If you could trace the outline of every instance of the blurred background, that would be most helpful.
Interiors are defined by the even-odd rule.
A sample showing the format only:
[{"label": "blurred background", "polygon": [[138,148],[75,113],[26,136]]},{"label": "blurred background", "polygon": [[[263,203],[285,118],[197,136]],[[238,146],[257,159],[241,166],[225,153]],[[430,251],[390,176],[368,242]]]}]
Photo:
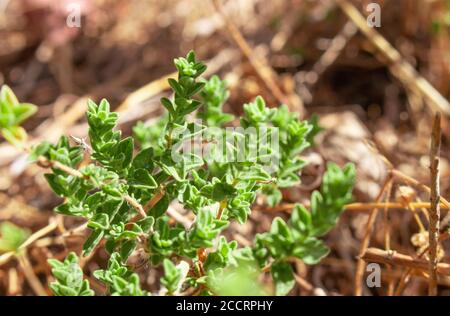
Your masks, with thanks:
[{"label": "blurred background", "polygon": [[[448,104],[450,93],[450,0],[335,1],[331,0],[234,0],[216,1],[194,0],[0,0],[0,84],[8,84],[21,100],[39,105],[39,112],[24,124],[33,143],[44,139],[55,142],[62,134],[83,137],[88,133],[84,117],[88,97],[98,101],[105,96],[120,115],[120,128],[129,135],[137,121],[151,123],[164,112],[158,100],[169,93],[167,79],[174,72],[173,59],[194,49],[199,59],[208,62],[207,76],[217,74],[228,81],[231,96],[224,111],[241,114],[243,104],[262,94],[269,106],[287,105],[305,119],[317,113],[324,131],[318,137],[314,148],[305,153],[310,165],[305,169],[301,186],[283,192],[284,203],[307,202],[311,191],[319,187],[326,161],[354,162],[359,170],[354,200],[367,203],[375,199],[387,174],[386,159],[397,169],[425,184],[429,183],[429,148],[432,117],[436,109],[444,113],[441,170],[441,188],[443,196],[448,196],[450,186]],[[0,139],[0,222],[9,222],[33,232],[45,226],[53,215],[52,208],[61,202],[48,188],[40,168],[28,165],[25,156]],[[338,226],[326,238],[334,252],[314,268],[300,266],[296,269],[313,287],[322,289],[329,295],[352,295],[356,258],[367,220],[367,212],[352,211],[344,214]],[[64,258],[69,250],[81,250],[82,238],[59,239],[56,233],[27,249],[31,270],[48,293],[49,268],[45,262],[48,257]],[[410,240],[419,230],[411,212],[392,210],[391,215],[392,247],[403,253],[413,255],[417,250]],[[0,262],[0,295],[35,295],[25,269],[12,260]],[[255,232],[267,230],[274,215],[286,216],[280,212],[254,211],[248,224],[231,226],[231,234],[252,238]],[[366,9],[372,3],[380,4],[382,26],[373,28],[357,25],[361,18],[365,19],[372,13]],[[417,277],[406,287],[405,294],[426,294],[427,279]],[[105,255],[100,252],[84,264],[86,274],[105,262]],[[383,247],[382,228],[376,229],[371,244]],[[154,275],[142,268],[148,288],[154,287]],[[363,290],[366,295],[386,295],[386,288]],[[450,281],[444,278],[441,282],[440,294],[450,294],[446,289]],[[401,271],[391,270],[383,278],[398,279]],[[307,289],[299,284],[292,295],[306,294]],[[70,219],[60,219],[66,227],[74,226]],[[383,227],[381,218],[376,226]]]}]

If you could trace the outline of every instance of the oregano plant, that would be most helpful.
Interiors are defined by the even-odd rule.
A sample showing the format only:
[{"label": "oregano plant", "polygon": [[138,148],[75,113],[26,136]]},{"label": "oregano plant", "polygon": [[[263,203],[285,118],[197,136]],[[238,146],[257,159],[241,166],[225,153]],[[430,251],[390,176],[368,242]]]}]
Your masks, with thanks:
[{"label": "oregano plant", "polygon": [[[89,128],[87,142],[72,144],[68,137],[62,136],[56,144],[42,142],[30,150],[30,159],[50,170],[45,176],[50,188],[65,201],[54,209],[56,213],[85,219],[89,232],[80,256],[88,256],[99,247],[103,247],[109,255],[108,265],[92,274],[103,283],[109,295],[143,296],[152,294],[141,288],[143,281],[128,263],[130,256],[142,252],[153,273],[159,274],[160,295],[178,295],[184,293],[199,295],[231,294],[236,287],[248,292],[239,294],[266,294],[287,295],[294,285],[293,257],[309,265],[317,264],[330,250],[321,239],[336,223],[345,205],[351,201],[355,170],[351,163],[341,168],[331,162],[327,167],[320,190],[313,192],[309,208],[297,203],[287,222],[279,216],[274,219],[269,231],[256,235],[251,246],[241,247],[228,235],[227,228],[233,220],[243,225],[248,220],[257,196],[262,196],[269,207],[277,205],[282,199],[281,190],[299,184],[301,169],[307,164],[300,154],[312,144],[315,135],[320,131],[315,117],[311,121],[301,120],[285,106],[269,109],[261,97],[243,106],[243,114],[240,120],[222,110],[229,95],[226,83],[216,76],[206,80],[200,77],[207,67],[191,51],[186,57],[174,59],[178,77],[168,80],[174,96],[160,99],[167,113],[151,126],[141,122],[134,127],[132,136],[124,137],[117,127],[118,114],[112,111],[105,98],[98,103],[89,100],[86,116]],[[0,129],[7,140],[23,149],[26,137],[20,124],[36,110],[35,106],[19,103],[9,87],[3,86],[0,97]],[[70,253],[64,261],[49,260],[55,280],[49,285],[55,295],[94,295],[74,253]],[[259,285],[259,275],[270,271],[274,284],[272,293]],[[192,214],[191,219],[179,213]]]}]

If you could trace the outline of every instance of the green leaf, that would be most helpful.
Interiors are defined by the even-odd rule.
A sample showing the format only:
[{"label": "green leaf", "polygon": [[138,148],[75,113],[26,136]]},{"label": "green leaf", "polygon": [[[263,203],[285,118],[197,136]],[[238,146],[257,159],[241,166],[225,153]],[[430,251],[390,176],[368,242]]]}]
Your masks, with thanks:
[{"label": "green leaf", "polygon": [[137,246],[137,241],[135,240],[126,240],[122,245],[120,251],[120,255],[122,259],[122,260],[124,263],[136,248]]},{"label": "green leaf", "polygon": [[163,263],[164,271],[164,275],[161,279],[161,284],[167,289],[169,294],[172,294],[177,291],[180,285],[181,277],[181,271],[179,271],[171,261],[167,259],[164,259]]},{"label": "green leaf", "polygon": [[196,56],[194,51],[192,50],[190,50],[187,55],[186,57],[187,61],[189,61],[191,63],[195,63],[196,59]]},{"label": "green leaf", "polygon": [[83,254],[84,256],[88,256],[92,251],[99,243],[102,239],[104,235],[104,231],[102,230],[96,230],[92,232],[86,241],[83,246]]},{"label": "green leaf", "polygon": [[175,164],[170,155],[170,153],[165,153],[165,154],[158,163],[161,168],[167,175],[171,176],[177,181],[183,181],[182,176],[178,171]]},{"label": "green leaf", "polygon": [[160,99],[161,104],[165,107],[172,116],[175,116],[176,114],[175,109],[172,103],[168,98],[164,97]]},{"label": "green leaf", "polygon": [[125,168],[129,166],[131,162],[133,155],[134,144],[133,139],[132,137],[127,137],[119,142],[118,146],[117,151],[124,156],[122,164],[122,168]]},{"label": "green leaf", "polygon": [[9,105],[11,108],[19,104],[19,102],[17,98],[14,93],[10,87],[6,85],[2,85],[2,87],[0,91],[0,102]]},{"label": "green leaf", "polygon": [[206,271],[210,270],[214,270],[220,268],[225,268],[229,264],[238,265],[234,257],[232,252],[237,248],[237,242],[235,241],[228,243],[227,242],[224,236],[220,236],[219,243],[217,247],[217,251],[210,253],[204,263],[204,268]]},{"label": "green leaf", "polygon": [[295,248],[293,252],[293,255],[303,260],[305,264],[312,265],[316,264],[322,260],[323,258],[327,256],[330,250],[322,241],[313,237],[306,240],[300,245]]},{"label": "green leaf", "polygon": [[27,134],[25,130],[22,127],[18,126],[8,126],[10,127],[3,128],[0,130],[2,135],[5,139],[7,141],[11,144],[15,146],[19,146],[24,143],[27,139]]},{"label": "green leaf", "polygon": [[184,91],[182,86],[175,80],[171,78],[168,79],[169,84],[174,91],[176,93],[180,95],[184,95]]},{"label": "green leaf", "polygon": [[271,272],[275,285],[275,295],[279,296],[283,296],[288,294],[295,285],[295,281],[293,272],[292,268],[290,264],[285,262],[274,262],[271,267]]},{"label": "green leaf", "polygon": [[298,231],[299,231],[301,235],[307,235],[310,231],[312,227],[312,223],[311,216],[309,212],[303,205],[297,204],[295,206],[292,214],[290,220],[291,225]]},{"label": "green leaf", "polygon": [[327,170],[323,178],[323,182],[321,188],[321,193],[317,191],[313,192],[311,199],[311,216],[313,224],[312,235],[318,237],[323,235],[333,228],[342,212],[345,204],[350,203],[352,196],[352,191],[356,175],[354,164],[349,164],[341,169],[335,164],[331,163],[327,165]]},{"label": "green leaf", "polygon": [[129,183],[135,187],[143,189],[154,189],[158,187],[158,185],[156,181],[155,180],[146,169],[136,169],[133,174],[133,181]]},{"label": "green leaf", "polygon": [[215,184],[214,185],[212,191],[212,199],[216,201],[221,201],[227,198],[231,197],[235,194],[236,190],[233,186],[226,183],[219,182]]},{"label": "green leaf", "polygon": [[188,92],[187,95],[189,97],[190,97],[196,94],[202,90],[204,88],[205,84],[204,82],[197,82],[199,83],[195,83]]},{"label": "green leaf", "polygon": [[290,242],[292,242],[293,238],[291,231],[286,223],[279,217],[277,217],[273,220],[270,232],[273,235],[283,239],[283,241]]},{"label": "green leaf", "polygon": [[319,124],[319,119],[318,115],[314,114],[313,114],[309,120],[308,119],[308,123],[312,126],[312,128],[307,137],[307,141],[312,145],[316,144],[315,143],[314,140],[316,136],[324,130]]},{"label": "green leaf", "polygon": [[13,112],[15,116],[15,124],[18,125],[20,124],[37,112],[37,108],[35,105],[27,103],[21,103],[13,107]]},{"label": "green leaf", "polygon": [[19,127],[22,122],[37,111],[37,107],[31,104],[24,103],[20,103],[12,91],[7,85],[3,85],[0,91],[0,128],[5,139],[15,145],[24,140],[26,135],[25,131]]},{"label": "green leaf", "polygon": [[260,166],[253,168],[246,172],[240,175],[240,179],[242,180],[253,181],[267,181],[271,179],[271,175]]},{"label": "green leaf", "polygon": [[98,213],[100,214],[96,214],[88,223],[88,227],[92,228],[93,229],[105,230],[109,228],[109,217],[107,214],[103,213]]},{"label": "green leaf", "polygon": [[147,216],[147,217],[136,222],[136,225],[138,225],[144,233],[147,233],[152,229],[155,222],[155,221],[154,217],[150,216]]},{"label": "green leaf", "polygon": [[27,230],[19,227],[9,222],[2,222],[0,225],[0,253],[12,251],[17,251],[18,249],[29,236],[30,232]]},{"label": "green leaf", "polygon": [[272,207],[275,207],[282,199],[282,194],[280,190],[279,190],[275,187],[271,185],[268,185],[263,187],[262,191],[265,195],[267,200],[267,204]]},{"label": "green leaf", "polygon": [[33,147],[32,151],[29,156],[29,161],[32,162],[36,161],[40,156],[45,156],[51,147],[51,144],[48,142],[44,141],[38,145],[34,147]]},{"label": "green leaf", "polygon": [[132,165],[133,169],[143,169],[152,170],[154,165],[153,163],[154,155],[154,151],[152,147],[144,149],[137,154],[133,160]]},{"label": "green leaf", "polygon": [[167,210],[169,206],[169,199],[167,195],[165,195],[149,210],[148,214],[155,218],[157,218],[163,215]]},{"label": "green leaf", "polygon": [[63,185],[65,184],[60,181],[64,178],[60,178],[58,175],[52,174],[46,174],[44,175],[47,181],[54,192],[60,196],[65,196],[66,192],[66,187]]}]

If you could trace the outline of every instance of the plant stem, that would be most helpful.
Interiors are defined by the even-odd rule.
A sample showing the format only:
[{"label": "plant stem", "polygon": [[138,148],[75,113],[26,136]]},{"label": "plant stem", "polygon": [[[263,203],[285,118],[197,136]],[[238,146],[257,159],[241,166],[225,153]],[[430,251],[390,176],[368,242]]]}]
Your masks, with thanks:
[{"label": "plant stem", "polygon": [[156,192],[153,196],[147,203],[144,207],[145,212],[146,212],[152,208],[164,197],[165,191],[164,186],[162,185],[160,185]]},{"label": "plant stem", "polygon": [[441,116],[439,112],[437,112],[434,120],[431,139],[430,162],[431,185],[430,200],[431,206],[430,210],[429,233],[429,254],[430,258],[429,263],[429,275],[430,273],[428,294],[431,296],[437,296],[437,270],[438,260],[437,256],[438,238],[440,223],[440,203],[439,168],[439,157],[441,141]]},{"label": "plant stem", "polygon": [[141,217],[144,218],[147,216],[146,212],[145,212],[143,207],[133,198],[128,195],[124,195],[124,200],[134,208],[136,209]]},{"label": "plant stem", "polygon": [[[369,211],[375,208],[397,209],[399,210],[418,209],[422,208],[427,209],[431,209],[431,204],[428,202],[413,202],[406,205],[400,202],[370,202],[368,203],[351,203],[344,206],[344,211],[355,212],[362,212]],[[292,203],[286,203],[273,207],[256,207],[256,210],[264,211],[269,212],[290,212],[294,208],[296,204]],[[441,198],[440,208],[446,210],[450,210],[450,207],[443,202]],[[308,205],[303,205],[306,207]]]},{"label": "plant stem", "polygon": [[[365,261],[361,259],[367,249],[369,245],[376,218],[378,214],[378,208],[374,208],[371,212],[367,221],[365,230],[365,234],[361,243],[359,251],[359,257],[356,268],[355,278],[354,285],[354,296],[361,296],[363,289],[363,279],[365,267],[366,266]],[[391,174],[385,181],[382,188],[379,193],[376,199],[376,203],[379,203],[383,197],[392,180]]]},{"label": "plant stem", "polygon": [[46,291],[40,282],[40,281],[36,275],[26,254],[26,252],[23,253],[17,256],[18,261],[21,268],[30,286],[33,290],[38,296],[48,296]]},{"label": "plant stem", "polygon": [[[400,280],[394,295],[397,296],[401,295],[408,282],[413,269],[410,268],[405,271]],[[450,238],[450,233],[449,231],[445,231],[441,233],[439,237],[439,241],[441,242]],[[427,247],[421,251],[418,256],[418,258],[420,258],[424,256],[428,251],[430,247]]]},{"label": "plant stem", "polygon": [[[410,256],[398,253],[394,251],[389,251],[383,250],[376,248],[369,248],[366,252],[362,257],[366,262],[374,262],[397,266],[406,267],[415,270],[427,271],[429,266],[429,261],[420,259],[416,259]],[[446,263],[440,263],[436,265],[436,272],[441,274],[448,275],[450,274],[450,264]]]},{"label": "plant stem", "polygon": [[[387,207],[384,207],[383,211],[384,231],[384,244],[386,252],[391,250],[391,240],[390,229],[391,229],[389,212],[388,211]],[[391,197],[392,194],[393,184],[394,183],[390,182],[386,191],[387,193],[385,197],[385,202],[388,202]],[[394,291],[394,284],[393,280],[390,280],[388,284],[387,294],[388,296],[392,296]],[[391,265],[387,265],[387,271],[390,273],[392,269]],[[416,215],[417,218],[417,216],[414,211],[415,216]]]},{"label": "plant stem", "polygon": [[[40,156],[37,161],[39,166],[46,168],[54,168],[62,171],[68,174],[81,179],[87,180],[92,182],[90,177],[81,173],[79,170],[72,168],[57,161],[50,160],[43,156]],[[143,207],[132,197],[128,195],[123,195],[122,198],[139,213],[140,216],[144,218],[146,217],[146,213]]]},{"label": "plant stem", "polygon": [[227,207],[227,200],[225,199],[226,200],[222,200],[220,203],[216,218],[216,219],[220,220],[223,214],[224,209]]},{"label": "plant stem", "polygon": [[0,258],[0,265],[1,265],[9,261],[14,255],[17,252],[25,249],[30,245],[39,239],[56,229],[58,225],[56,221],[52,220],[51,220],[49,224],[34,233],[26,240],[20,245],[16,251],[7,252],[1,255]]}]

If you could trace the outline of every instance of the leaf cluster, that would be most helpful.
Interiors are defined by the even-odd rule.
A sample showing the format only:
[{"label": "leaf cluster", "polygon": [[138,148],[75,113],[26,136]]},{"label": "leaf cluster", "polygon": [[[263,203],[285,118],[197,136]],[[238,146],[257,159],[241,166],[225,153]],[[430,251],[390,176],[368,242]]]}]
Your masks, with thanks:
[{"label": "leaf cluster", "polygon": [[37,111],[37,107],[35,105],[28,103],[20,103],[14,93],[7,85],[3,85],[0,91],[0,134],[9,142],[16,145],[19,145],[26,141],[27,135],[24,129],[20,125]]}]

